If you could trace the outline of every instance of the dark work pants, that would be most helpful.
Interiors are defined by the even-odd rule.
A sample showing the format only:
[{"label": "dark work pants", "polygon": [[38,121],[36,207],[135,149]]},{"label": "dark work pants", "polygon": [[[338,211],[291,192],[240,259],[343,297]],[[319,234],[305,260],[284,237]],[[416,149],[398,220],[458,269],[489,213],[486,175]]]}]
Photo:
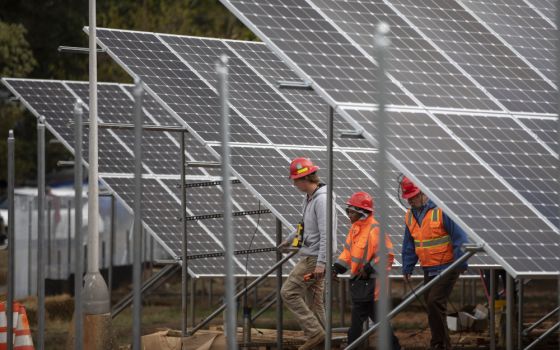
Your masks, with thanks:
[{"label": "dark work pants", "polygon": [[[428,320],[431,332],[431,339],[430,343],[431,349],[451,349],[451,343],[446,319],[447,303],[455,284],[459,277],[460,273],[459,271],[455,270],[446,275],[427,291],[424,298],[428,310]],[[429,276],[425,272],[424,281],[425,285],[436,276]]]},{"label": "dark work pants", "polygon": [[[373,300],[370,302],[352,302],[351,323],[348,333],[348,344],[350,344],[358,338],[359,338],[363,331],[363,327],[364,323],[368,318],[375,322],[375,303]],[[394,334],[391,326],[390,329],[390,336],[392,344],[392,350],[397,350],[401,349],[398,339]]]}]

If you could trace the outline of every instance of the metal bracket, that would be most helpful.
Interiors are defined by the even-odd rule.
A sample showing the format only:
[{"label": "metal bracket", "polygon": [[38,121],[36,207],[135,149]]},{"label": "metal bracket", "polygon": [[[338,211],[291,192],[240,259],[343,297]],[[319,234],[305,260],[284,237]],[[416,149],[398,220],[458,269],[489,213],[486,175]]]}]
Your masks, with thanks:
[{"label": "metal bracket", "polygon": [[306,81],[278,81],[277,83],[277,87],[281,89],[306,90],[313,90],[313,88],[310,82]]},{"label": "metal bracket", "polygon": [[364,130],[365,129],[360,129],[358,130],[342,130],[340,134],[339,135],[340,138],[347,139],[365,139],[364,134],[363,136]]},{"label": "metal bracket", "polygon": [[[59,46],[57,50],[58,52],[63,53],[74,53],[85,54],[89,54],[89,48],[82,47],[64,46]],[[101,53],[106,52],[106,50],[102,48],[98,48],[96,52]]]},{"label": "metal bracket", "polygon": [[[245,211],[234,212],[231,214],[235,217],[236,216],[244,216],[255,215],[266,214],[271,213],[271,210],[267,209],[263,209],[259,210]],[[186,221],[194,221],[219,218],[223,217],[223,213],[218,213],[214,214],[200,215],[186,217]],[[182,218],[179,218],[179,221],[182,221]]]}]

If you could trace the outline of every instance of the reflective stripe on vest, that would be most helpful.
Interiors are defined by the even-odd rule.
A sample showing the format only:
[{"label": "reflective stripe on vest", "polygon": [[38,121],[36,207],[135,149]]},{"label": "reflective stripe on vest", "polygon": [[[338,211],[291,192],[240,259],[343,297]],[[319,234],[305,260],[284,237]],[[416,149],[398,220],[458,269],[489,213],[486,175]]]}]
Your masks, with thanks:
[{"label": "reflective stripe on vest", "polygon": [[451,243],[451,239],[449,235],[433,239],[420,241],[416,240],[414,241],[416,249],[421,247],[425,248],[434,247],[446,244],[450,244]]}]

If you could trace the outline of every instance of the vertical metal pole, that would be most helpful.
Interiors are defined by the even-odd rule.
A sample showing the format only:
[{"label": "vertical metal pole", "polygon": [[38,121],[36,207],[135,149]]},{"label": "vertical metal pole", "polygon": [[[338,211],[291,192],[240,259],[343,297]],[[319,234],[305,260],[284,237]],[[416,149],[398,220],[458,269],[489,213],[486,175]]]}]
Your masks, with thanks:
[{"label": "vertical metal pole", "polygon": [[74,134],[74,189],[75,193],[74,206],[74,253],[75,257],[74,286],[74,296],[75,310],[74,314],[75,330],[74,349],[81,350],[83,347],[83,323],[82,282],[84,267],[82,223],[82,200],[83,192],[82,188],[83,178],[82,155],[82,142],[83,132],[82,121],[83,113],[81,101],[76,101],[74,108],[75,127]]},{"label": "vertical metal pole", "polygon": [[216,70],[218,77],[219,95],[221,108],[222,122],[222,151],[221,155],[222,165],[223,201],[223,211],[224,215],[223,219],[225,255],[226,297],[227,310],[226,311],[226,332],[228,349],[233,350],[237,350],[236,333],[236,302],[234,297],[235,291],[234,263],[233,259],[234,243],[234,235],[232,221],[232,210],[230,172],[230,139],[229,132],[228,83],[228,60],[227,56],[223,55],[217,64]]},{"label": "vertical metal pole", "polygon": [[96,22],[96,0],[89,0],[89,149],[89,153],[88,212],[88,264],[87,269],[88,273],[93,273],[98,272],[98,254],[99,238],[98,225],[99,201],[98,197],[99,193],[98,182],[98,137],[97,114],[97,65]]},{"label": "vertical metal pole", "polygon": [[506,350],[513,350],[513,331],[515,302],[514,297],[514,281],[511,275],[507,274],[506,281],[506,301],[507,305],[506,316]]},{"label": "vertical metal pole", "polygon": [[195,304],[196,284],[196,280],[195,278],[191,278],[190,283],[190,321],[191,327],[195,327],[196,323],[195,314]]},{"label": "vertical metal pole", "polygon": [[341,327],[345,327],[345,292],[344,285],[345,287],[344,280],[340,279],[338,284],[339,298],[340,320],[341,324],[340,322]]},{"label": "vertical metal pole", "polygon": [[38,149],[37,153],[38,159],[37,167],[38,197],[38,228],[37,251],[37,286],[38,304],[37,317],[38,323],[37,350],[44,350],[45,316],[45,257],[44,255],[45,215],[45,132],[44,117],[40,117],[37,127],[37,145]]},{"label": "vertical metal pole", "polygon": [[[276,304],[277,308],[276,317],[276,350],[283,350],[283,302],[281,292],[283,278],[282,276],[283,270],[281,266],[277,269],[276,280]],[[278,219],[276,219],[276,242],[277,246],[283,242],[282,231],[282,222]],[[282,254],[280,250],[276,250],[276,260],[279,261],[282,259]]]},{"label": "vertical metal pole", "polygon": [[28,249],[27,253],[28,267],[28,277],[27,281],[28,285],[28,296],[31,296],[32,292],[32,265],[33,241],[32,233],[33,213],[33,202],[29,200],[28,205]]},{"label": "vertical metal pole", "polygon": [[48,276],[46,277],[50,278],[51,266],[52,260],[51,262],[52,256],[52,246],[51,248],[52,240],[52,197],[50,194],[47,200],[47,272]]},{"label": "vertical metal pole", "polygon": [[334,157],[333,153],[334,123],[334,111],[333,107],[329,106],[327,138],[327,169],[328,173],[327,180],[327,206],[326,255],[325,284],[325,349],[331,349],[332,339],[332,259],[333,233],[335,229],[333,226],[333,198],[334,176]]},{"label": "vertical metal pole", "polygon": [[99,270],[99,201],[98,152],[97,85],[96,16],[96,0],[89,0],[89,140],[89,145],[88,205],[87,265],[87,272],[84,279],[84,312],[96,326],[84,328],[89,334],[85,338],[90,340],[91,346],[96,348],[110,345],[110,311],[108,287]]},{"label": "vertical metal pole", "polygon": [[109,303],[111,304],[112,297],[113,281],[114,252],[115,242],[116,220],[116,201],[115,196],[113,193],[111,196],[111,225],[110,229],[109,250],[109,260],[108,277]]},{"label": "vertical metal pole", "polygon": [[471,305],[476,305],[476,284],[477,280],[476,279],[472,279],[471,282]]},{"label": "vertical metal pole", "polygon": [[133,261],[133,350],[141,350],[141,330],[142,302],[141,298],[142,270],[142,247],[143,243],[142,216],[142,138],[143,124],[142,101],[143,89],[141,81],[137,79],[133,92],[135,103],[134,113],[135,133],[134,151],[135,159],[135,174],[134,223],[133,246],[133,252],[134,256]]},{"label": "vertical metal pole", "polygon": [[490,296],[489,307],[489,326],[490,346],[490,350],[496,350],[495,322],[495,307],[496,285],[496,273],[494,269],[490,269],[490,281],[489,292]]},{"label": "vertical metal pole", "polygon": [[465,306],[465,300],[466,284],[466,280],[464,279],[461,280],[460,298],[460,302],[462,307]]},{"label": "vertical metal pole", "polygon": [[72,205],[71,200],[68,200],[68,204],[67,212],[68,218],[67,222],[68,226],[67,233],[67,262],[68,276],[69,276],[71,272],[70,270],[72,265],[71,254],[72,249],[71,248],[71,239],[72,241],[71,232],[72,217],[71,214],[71,207]]},{"label": "vertical metal pole", "polygon": [[524,307],[523,309],[524,299],[524,280],[520,278],[518,281],[518,304],[517,327],[517,348],[521,350],[523,349],[523,335],[522,333],[523,329]]},{"label": "vertical metal pole", "polygon": [[7,305],[6,309],[7,321],[7,340],[8,350],[12,350],[13,348],[14,333],[13,326],[13,317],[14,283],[15,279],[14,276],[15,268],[14,264],[15,254],[15,205],[14,201],[15,197],[15,140],[13,130],[9,130],[9,134],[7,142],[8,150],[7,159],[8,157],[8,172],[7,176],[8,180],[8,259],[7,286]]},{"label": "vertical metal pole", "polygon": [[390,303],[387,285],[388,273],[387,269],[388,263],[388,249],[386,245],[386,235],[388,231],[388,218],[384,196],[385,191],[388,187],[387,179],[390,177],[387,156],[389,127],[388,129],[388,117],[385,110],[386,98],[386,62],[385,58],[390,42],[388,37],[389,31],[389,25],[381,21],[376,28],[374,39],[374,43],[376,58],[378,65],[378,92],[377,101],[379,110],[376,120],[377,125],[378,155],[377,177],[376,179],[379,186],[376,209],[380,224],[379,245],[379,262],[377,274],[377,283],[379,283],[379,301],[377,304],[376,316],[377,320],[380,324],[380,332],[378,338],[377,349],[384,349],[389,348],[390,341],[389,330],[390,325],[387,316],[390,309]]},{"label": "vertical metal pole", "polygon": [[182,334],[184,338],[187,334],[188,321],[187,308],[187,290],[188,268],[188,262],[187,258],[188,252],[187,232],[186,193],[186,153],[185,155],[186,147],[185,132],[181,132],[180,137],[180,149],[181,153],[179,158],[180,164],[179,163],[181,177],[180,181],[181,199],[181,215],[182,237],[182,267],[181,292],[182,308],[181,306]]}]

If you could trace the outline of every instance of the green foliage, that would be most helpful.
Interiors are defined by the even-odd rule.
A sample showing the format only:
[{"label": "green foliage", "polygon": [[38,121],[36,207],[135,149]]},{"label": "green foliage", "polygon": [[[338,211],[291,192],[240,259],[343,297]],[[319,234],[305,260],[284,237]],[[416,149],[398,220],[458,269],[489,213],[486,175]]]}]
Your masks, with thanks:
[{"label": "green foliage", "polygon": [[37,63],[34,58],[30,46],[25,38],[26,30],[21,24],[11,24],[0,22],[0,76],[21,77],[25,76],[33,70]]}]

